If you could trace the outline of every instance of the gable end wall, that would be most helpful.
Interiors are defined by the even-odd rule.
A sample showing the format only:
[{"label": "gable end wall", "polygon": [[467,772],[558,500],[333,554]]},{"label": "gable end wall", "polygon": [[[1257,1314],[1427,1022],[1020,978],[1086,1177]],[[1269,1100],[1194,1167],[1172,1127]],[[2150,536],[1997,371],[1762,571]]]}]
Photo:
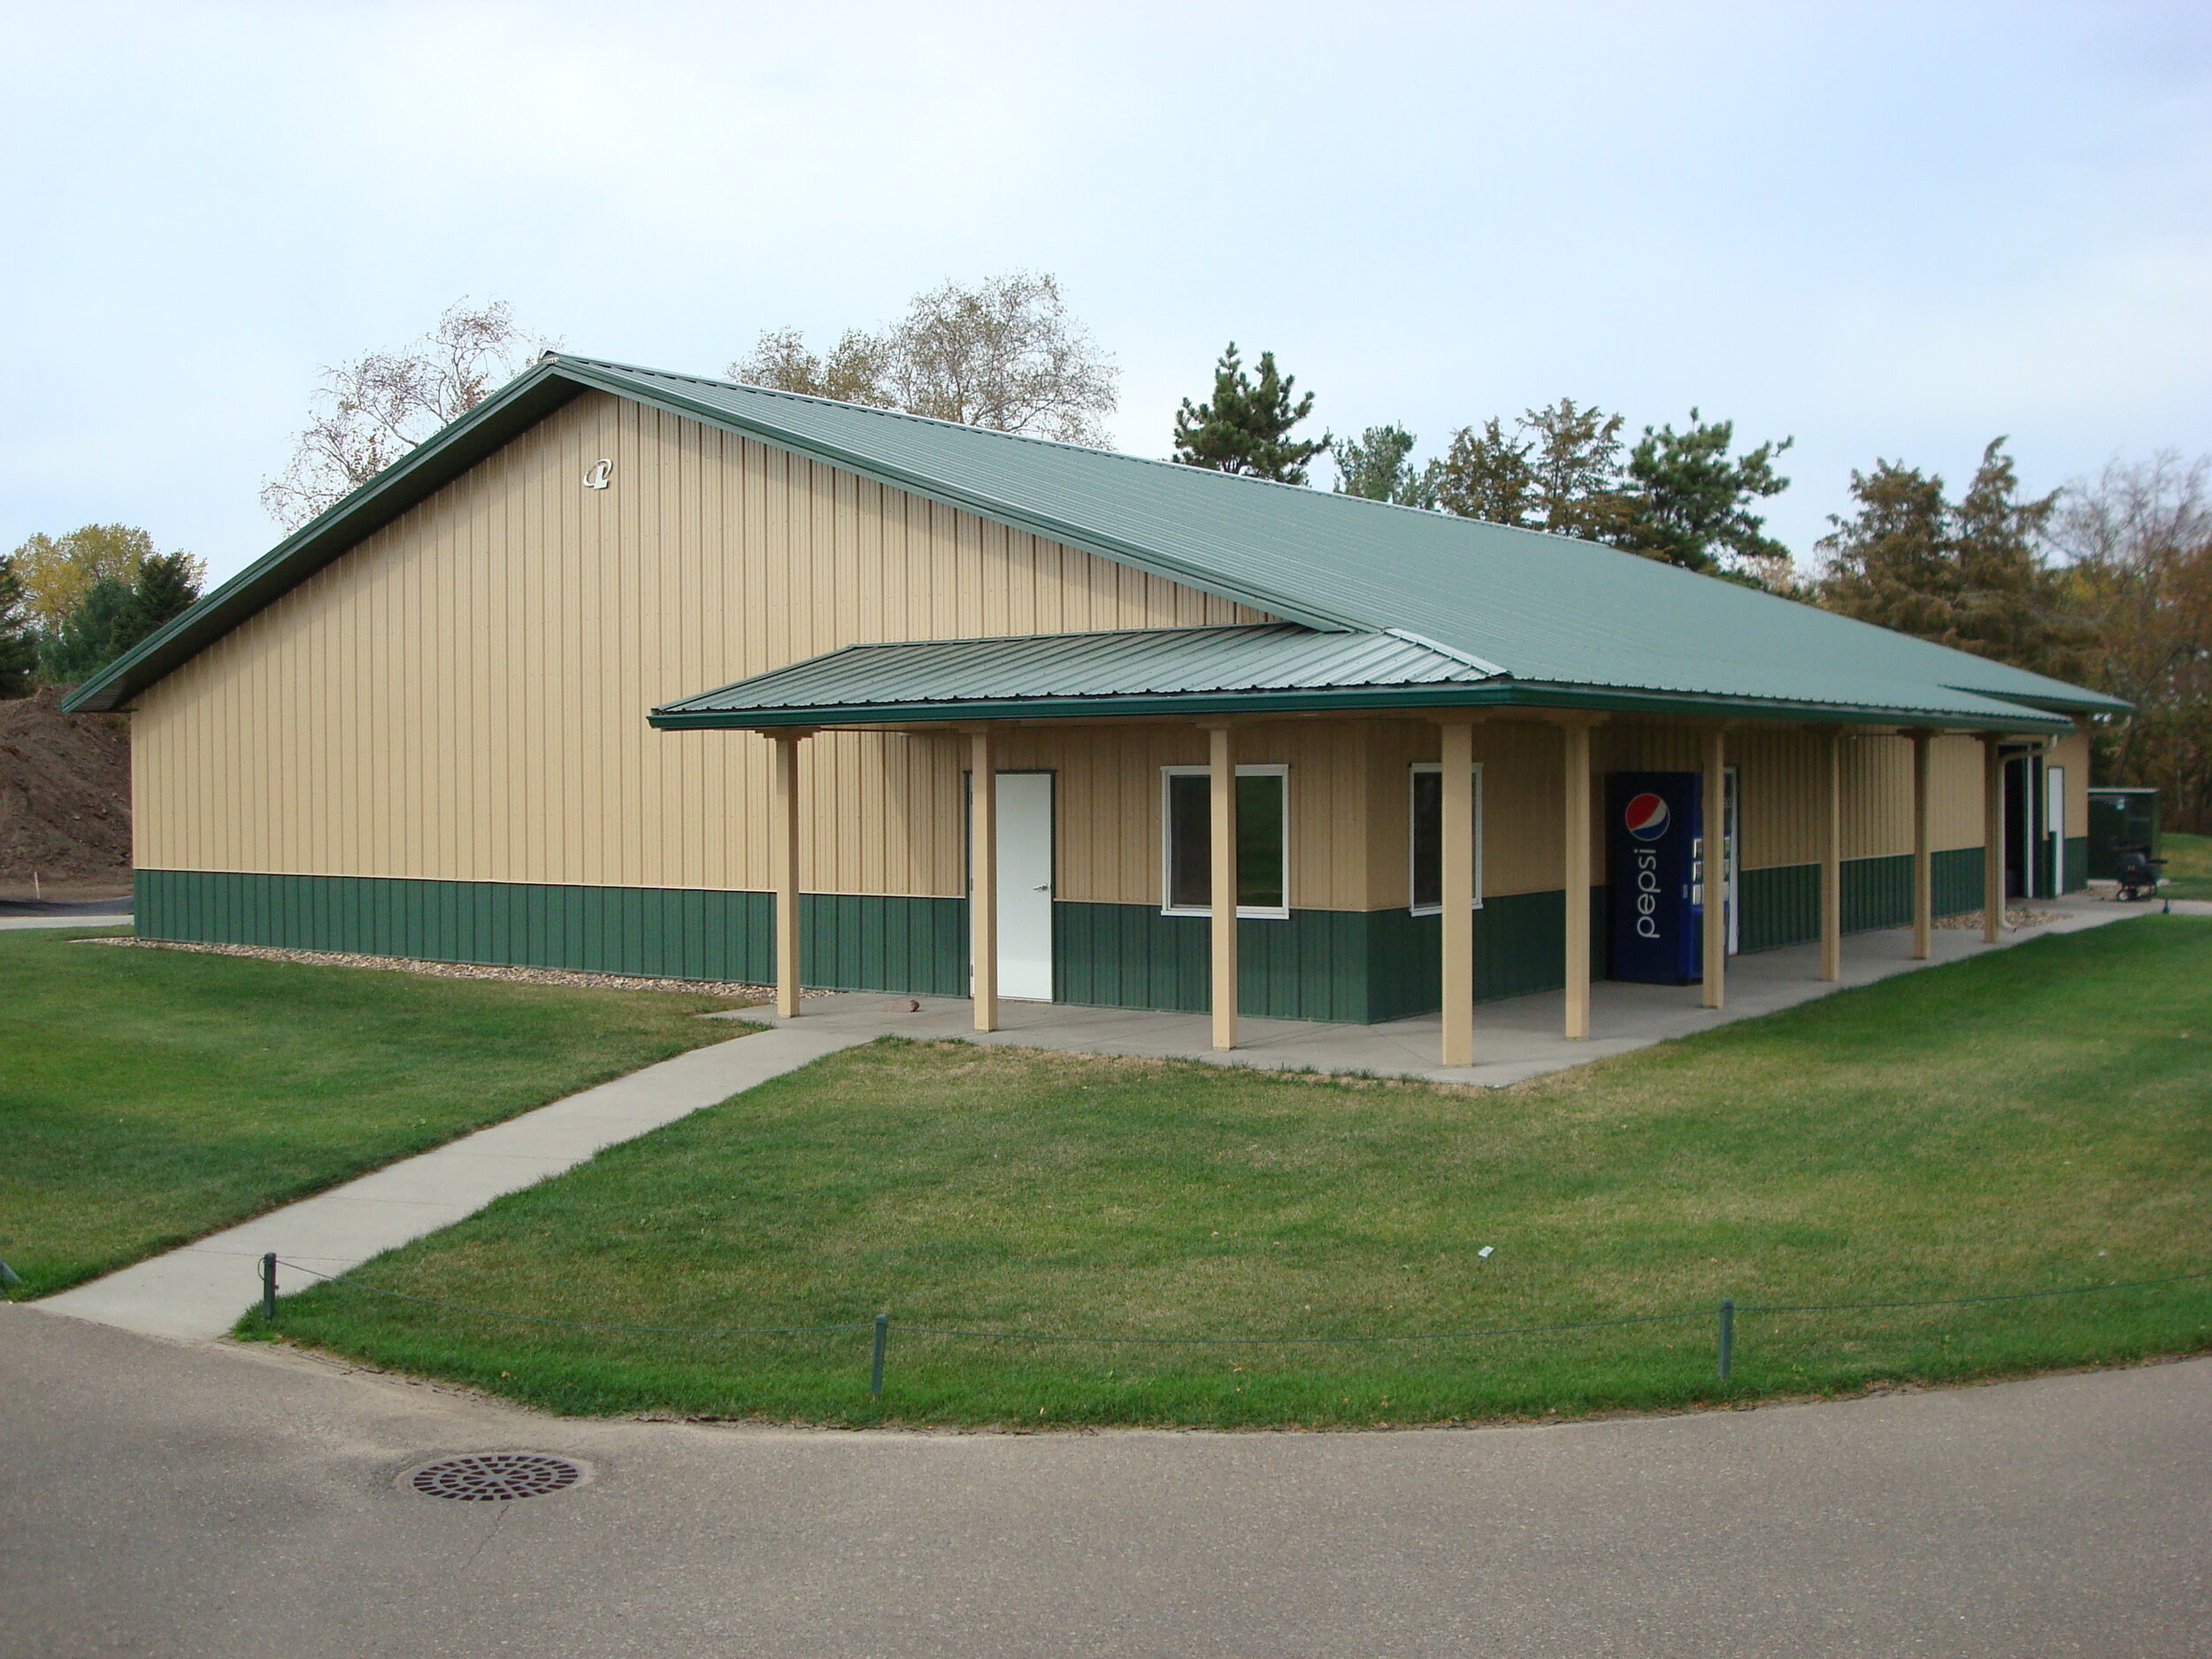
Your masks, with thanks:
[{"label": "gable end wall", "polygon": [[[288,594],[139,697],[132,725],[139,868],[667,888],[760,889],[769,885],[766,743],[746,733],[654,733],[644,719],[650,706],[858,641],[1260,622],[1263,613],[697,423],[601,393],[572,403]],[[959,745],[951,738],[829,733],[809,745],[806,864],[810,891],[950,895],[962,891]],[[611,488],[585,489],[583,472],[602,456],[614,461]]]}]

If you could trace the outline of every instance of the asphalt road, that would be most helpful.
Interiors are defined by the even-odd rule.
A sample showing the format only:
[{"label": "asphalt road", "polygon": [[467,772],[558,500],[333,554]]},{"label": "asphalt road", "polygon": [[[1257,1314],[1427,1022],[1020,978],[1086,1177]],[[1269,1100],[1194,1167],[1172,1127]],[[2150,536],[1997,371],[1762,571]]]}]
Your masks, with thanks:
[{"label": "asphalt road", "polygon": [[[0,1307],[0,1650],[7,1658],[124,1655],[161,1659],[488,1655],[840,1659],[1026,1656],[1770,1655],[2212,1655],[2212,1360],[1831,1404],[1522,1429],[1367,1433],[913,1435],[558,1420],[270,1350],[173,1344],[20,1307]],[[548,1449],[588,1460],[593,1481],[561,1494],[490,1505],[442,1502],[396,1489],[396,1477],[431,1455],[495,1448]]]}]

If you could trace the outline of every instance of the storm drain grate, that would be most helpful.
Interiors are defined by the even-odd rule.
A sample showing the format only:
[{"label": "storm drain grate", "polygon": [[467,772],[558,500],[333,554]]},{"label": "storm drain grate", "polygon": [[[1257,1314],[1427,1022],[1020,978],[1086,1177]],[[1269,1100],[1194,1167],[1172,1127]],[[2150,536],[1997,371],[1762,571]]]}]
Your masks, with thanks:
[{"label": "storm drain grate", "polygon": [[495,1502],[542,1495],[571,1487],[584,1478],[583,1467],[570,1459],[541,1453],[513,1452],[466,1455],[441,1460],[415,1470],[406,1481],[414,1491],[434,1497],[468,1502]]}]

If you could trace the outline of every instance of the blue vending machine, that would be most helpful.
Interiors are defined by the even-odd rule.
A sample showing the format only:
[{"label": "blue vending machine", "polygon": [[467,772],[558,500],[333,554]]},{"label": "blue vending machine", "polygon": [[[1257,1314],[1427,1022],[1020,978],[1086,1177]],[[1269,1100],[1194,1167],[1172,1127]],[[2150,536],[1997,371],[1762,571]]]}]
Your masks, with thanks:
[{"label": "blue vending machine", "polygon": [[1618,980],[1679,985],[1702,977],[1701,776],[1696,772],[1615,772],[1609,779],[1611,979]]}]

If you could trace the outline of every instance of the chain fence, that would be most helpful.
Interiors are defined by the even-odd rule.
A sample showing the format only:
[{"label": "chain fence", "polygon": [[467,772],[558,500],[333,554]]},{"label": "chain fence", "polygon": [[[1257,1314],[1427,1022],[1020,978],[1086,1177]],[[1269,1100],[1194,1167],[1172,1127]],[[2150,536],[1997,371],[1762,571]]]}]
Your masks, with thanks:
[{"label": "chain fence", "polygon": [[[1716,1375],[1724,1382],[1732,1376],[1738,1316],[1913,1310],[2037,1301],[2162,1287],[2212,1278],[2212,1268],[2166,1277],[2034,1290],[1946,1297],[1804,1303],[1767,1303],[1724,1298],[1713,1305],[1608,1319],[1370,1335],[1182,1336],[986,1330],[902,1322],[896,1329],[905,1335],[1010,1344],[1271,1348],[1426,1344],[1564,1334],[1703,1320],[1714,1322]],[[279,1267],[368,1294],[464,1316],[591,1333],[718,1338],[802,1336],[842,1333],[869,1334],[870,1394],[882,1394],[894,1322],[887,1312],[864,1320],[783,1326],[712,1326],[663,1325],[580,1321],[448,1302],[372,1285],[341,1273],[326,1273],[267,1252],[260,1257],[261,1314],[269,1322],[277,1318]]]}]

